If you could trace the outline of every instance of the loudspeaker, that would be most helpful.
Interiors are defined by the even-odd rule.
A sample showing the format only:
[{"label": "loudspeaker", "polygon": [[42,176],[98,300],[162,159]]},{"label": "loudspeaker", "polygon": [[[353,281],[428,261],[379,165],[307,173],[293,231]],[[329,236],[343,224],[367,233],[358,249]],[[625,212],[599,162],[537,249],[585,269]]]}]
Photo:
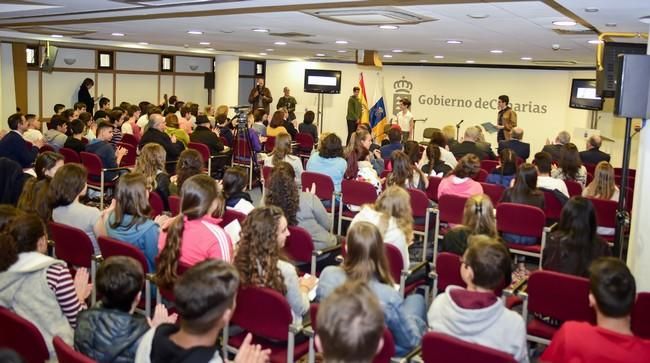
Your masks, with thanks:
[{"label": "loudspeaker", "polygon": [[204,75],[204,88],[207,89],[211,90],[215,88],[215,74],[212,72],[205,72]]},{"label": "loudspeaker", "polygon": [[615,116],[630,118],[650,118],[650,55],[620,55],[618,61],[618,69],[614,110]]}]

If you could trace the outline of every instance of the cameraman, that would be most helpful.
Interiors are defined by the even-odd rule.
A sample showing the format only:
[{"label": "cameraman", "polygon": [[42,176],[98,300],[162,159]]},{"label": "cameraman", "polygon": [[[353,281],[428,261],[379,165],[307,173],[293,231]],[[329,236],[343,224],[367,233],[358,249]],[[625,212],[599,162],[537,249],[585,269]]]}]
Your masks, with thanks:
[{"label": "cameraman", "polygon": [[248,101],[251,105],[252,112],[258,109],[263,109],[267,114],[271,111],[269,105],[273,100],[270,90],[264,86],[265,82],[263,78],[258,78],[255,86],[250,92]]}]

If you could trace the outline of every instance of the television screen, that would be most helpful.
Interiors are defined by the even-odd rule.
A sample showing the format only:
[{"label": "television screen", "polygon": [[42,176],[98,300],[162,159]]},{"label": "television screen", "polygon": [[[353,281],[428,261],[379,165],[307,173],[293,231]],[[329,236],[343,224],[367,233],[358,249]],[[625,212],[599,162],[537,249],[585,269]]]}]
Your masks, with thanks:
[{"label": "television screen", "polygon": [[338,94],[340,93],[341,79],[341,71],[329,70],[324,70],[306,69],[304,77],[304,91],[310,93],[325,93]]},{"label": "television screen", "polygon": [[571,95],[569,107],[578,109],[597,110],[602,110],[602,104],[603,102],[601,97],[597,96],[596,89],[596,80],[592,79],[573,79],[572,82]]},{"label": "television screen", "polygon": [[641,43],[631,43],[605,42],[602,61],[603,71],[597,71],[597,95],[607,98],[611,98],[615,97],[616,89],[616,83],[618,71],[618,54],[646,54],[647,44]]}]

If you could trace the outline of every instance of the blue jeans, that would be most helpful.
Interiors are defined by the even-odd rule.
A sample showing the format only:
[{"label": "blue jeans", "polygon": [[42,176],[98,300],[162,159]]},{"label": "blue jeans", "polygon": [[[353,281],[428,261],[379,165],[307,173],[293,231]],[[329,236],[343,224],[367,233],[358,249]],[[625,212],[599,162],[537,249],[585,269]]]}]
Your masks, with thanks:
[{"label": "blue jeans", "polygon": [[516,244],[527,245],[536,245],[539,239],[536,237],[527,236],[523,236],[515,234],[507,233],[503,233],[502,236],[505,241]]},{"label": "blue jeans", "polygon": [[[401,327],[411,330],[411,337],[417,337],[417,341],[419,341],[426,330],[426,305],[424,297],[419,294],[411,294],[405,298],[400,307],[402,317],[403,317],[408,321],[402,322]],[[398,338],[401,342],[396,341],[396,356],[403,356],[410,352],[417,344],[411,348],[398,343],[404,343],[404,340]],[[389,325],[388,327],[393,334],[395,339],[398,333]]]}]

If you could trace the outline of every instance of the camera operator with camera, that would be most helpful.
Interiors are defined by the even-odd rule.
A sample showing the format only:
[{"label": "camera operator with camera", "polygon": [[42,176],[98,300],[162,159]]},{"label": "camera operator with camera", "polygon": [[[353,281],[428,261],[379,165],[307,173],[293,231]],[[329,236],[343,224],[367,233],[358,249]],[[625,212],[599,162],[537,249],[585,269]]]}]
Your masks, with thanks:
[{"label": "camera operator with camera", "polygon": [[273,100],[271,93],[269,89],[265,87],[265,82],[263,78],[257,78],[255,87],[250,91],[248,102],[251,104],[251,109],[254,111],[259,109],[263,109],[268,114],[270,111],[270,104]]}]

